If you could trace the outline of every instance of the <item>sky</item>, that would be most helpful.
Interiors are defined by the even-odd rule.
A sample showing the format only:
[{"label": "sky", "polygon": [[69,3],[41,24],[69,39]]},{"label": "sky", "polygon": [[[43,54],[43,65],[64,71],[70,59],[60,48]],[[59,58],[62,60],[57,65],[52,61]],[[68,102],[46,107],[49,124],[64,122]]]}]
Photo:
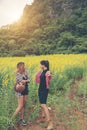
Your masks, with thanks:
[{"label": "sky", "polygon": [[0,0],[0,26],[4,26],[5,25],[10,24],[18,20],[22,14],[23,12],[23,10],[26,4],[30,4],[34,1],[32,0]]}]

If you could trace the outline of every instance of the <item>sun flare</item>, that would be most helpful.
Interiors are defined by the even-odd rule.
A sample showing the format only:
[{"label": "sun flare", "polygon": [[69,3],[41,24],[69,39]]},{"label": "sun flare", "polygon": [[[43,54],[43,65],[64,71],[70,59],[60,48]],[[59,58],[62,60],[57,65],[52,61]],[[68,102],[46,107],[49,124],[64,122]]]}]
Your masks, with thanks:
[{"label": "sun flare", "polygon": [[31,5],[34,1],[35,0],[0,0],[0,27],[11,24],[19,20],[21,16],[26,5],[27,4]]},{"label": "sun flare", "polygon": [[11,23],[15,22],[19,20],[22,14],[21,14],[18,12],[11,14],[11,18],[10,23]]}]

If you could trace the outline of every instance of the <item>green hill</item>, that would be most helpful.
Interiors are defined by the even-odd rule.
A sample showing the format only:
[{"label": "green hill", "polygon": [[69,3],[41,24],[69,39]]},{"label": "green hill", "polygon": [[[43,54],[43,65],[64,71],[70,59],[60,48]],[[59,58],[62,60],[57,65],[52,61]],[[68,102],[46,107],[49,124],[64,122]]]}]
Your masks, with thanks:
[{"label": "green hill", "polygon": [[0,29],[0,55],[3,56],[23,56],[32,54],[38,55],[43,54],[62,53],[87,53],[87,0],[34,0],[34,3],[31,5],[26,5],[26,6],[23,12],[23,15],[18,22],[14,23],[15,24],[5,26]]}]

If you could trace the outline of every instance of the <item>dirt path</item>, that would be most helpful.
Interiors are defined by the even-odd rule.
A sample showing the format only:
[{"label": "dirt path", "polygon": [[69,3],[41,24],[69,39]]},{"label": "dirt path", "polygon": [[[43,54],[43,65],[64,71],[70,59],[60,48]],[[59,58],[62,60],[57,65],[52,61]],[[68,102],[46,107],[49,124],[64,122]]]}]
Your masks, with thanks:
[{"label": "dirt path", "polygon": [[45,130],[47,129],[43,128],[36,124],[34,124],[30,125],[26,126],[28,127],[18,126],[17,130]]}]

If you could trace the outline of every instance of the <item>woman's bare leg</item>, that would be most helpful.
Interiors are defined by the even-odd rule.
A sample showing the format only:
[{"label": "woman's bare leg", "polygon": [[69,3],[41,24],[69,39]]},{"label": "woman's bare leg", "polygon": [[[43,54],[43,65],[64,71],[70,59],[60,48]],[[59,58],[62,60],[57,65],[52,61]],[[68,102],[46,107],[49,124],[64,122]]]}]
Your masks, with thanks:
[{"label": "woman's bare leg", "polygon": [[21,111],[21,118],[24,119],[24,115],[26,104],[27,100],[27,96],[23,96],[23,107]]},{"label": "woman's bare leg", "polygon": [[46,116],[47,122],[47,130],[52,130],[53,128],[53,124],[51,120],[49,111],[46,105],[47,104],[42,104],[41,106]]},{"label": "woman's bare leg", "polygon": [[41,108],[42,119],[43,117],[44,119],[46,115],[45,114],[43,109]]},{"label": "woman's bare leg", "polygon": [[47,104],[42,104],[41,107],[46,116],[47,121],[50,121],[51,120],[49,111],[46,105]]},{"label": "woman's bare leg", "polygon": [[18,106],[13,116],[12,115],[12,119],[16,117],[23,107],[23,96],[20,96],[18,99]]}]

